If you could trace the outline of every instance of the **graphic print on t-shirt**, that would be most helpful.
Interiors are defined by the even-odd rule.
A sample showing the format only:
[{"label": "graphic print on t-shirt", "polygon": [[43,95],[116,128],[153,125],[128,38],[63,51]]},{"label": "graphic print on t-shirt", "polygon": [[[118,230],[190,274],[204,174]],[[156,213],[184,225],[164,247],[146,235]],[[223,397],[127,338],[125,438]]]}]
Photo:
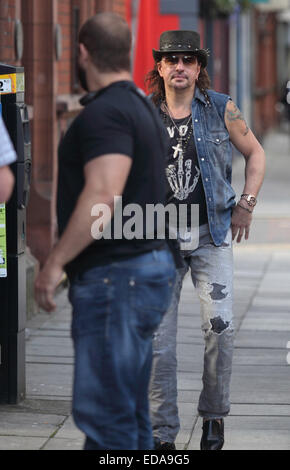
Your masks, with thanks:
[{"label": "graphic print on t-shirt", "polygon": [[167,182],[167,202],[176,204],[176,206],[183,205],[187,205],[187,226],[191,228],[192,224],[191,216],[192,205],[199,205],[199,225],[208,224],[207,209],[201,171],[199,164],[195,143],[193,125],[191,116],[181,119],[173,119],[159,107],[160,115],[164,123],[169,136],[167,154],[167,160],[165,169]]},{"label": "graphic print on t-shirt", "polygon": [[171,141],[172,155],[173,159],[175,162],[168,165],[166,169],[166,174],[168,181],[173,193],[174,197],[180,201],[186,201],[191,193],[193,193],[199,181],[200,175],[200,170],[197,165],[193,165],[193,158],[186,158],[186,149],[191,138],[191,126],[182,124],[184,125],[169,126],[167,129]]}]

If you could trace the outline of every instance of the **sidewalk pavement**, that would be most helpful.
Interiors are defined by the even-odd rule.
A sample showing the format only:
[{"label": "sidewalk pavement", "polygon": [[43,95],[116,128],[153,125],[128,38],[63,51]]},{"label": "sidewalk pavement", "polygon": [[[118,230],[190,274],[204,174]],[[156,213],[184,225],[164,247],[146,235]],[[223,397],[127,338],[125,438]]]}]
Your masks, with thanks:
[{"label": "sidewalk pavement", "polygon": [[[264,145],[267,155],[267,174],[255,214],[250,240],[234,247],[235,269],[234,287],[235,291],[234,311],[235,315],[236,337],[231,393],[232,406],[230,415],[225,422],[225,450],[290,450],[290,231],[289,138],[286,134],[273,133],[266,138]],[[27,397],[21,404],[0,406],[0,450],[81,450],[84,436],[76,428],[71,417],[71,395],[73,364],[73,351],[70,336],[70,308],[67,298],[67,291],[62,291],[57,298],[57,312],[50,316],[42,313],[30,320],[27,326],[26,359]],[[179,313],[178,352],[178,397],[181,422],[181,429],[177,439],[177,449],[199,450],[202,422],[196,411],[201,385],[202,365],[204,344],[200,327],[199,303],[188,275],[184,283]],[[238,195],[242,189],[244,168],[242,157],[234,163],[234,178],[233,183]]]}]

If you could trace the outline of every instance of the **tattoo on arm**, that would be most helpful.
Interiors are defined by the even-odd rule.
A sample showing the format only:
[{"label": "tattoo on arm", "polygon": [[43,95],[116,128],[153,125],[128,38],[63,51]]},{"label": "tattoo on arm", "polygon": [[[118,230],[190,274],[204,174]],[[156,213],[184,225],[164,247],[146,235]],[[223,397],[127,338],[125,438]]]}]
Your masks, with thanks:
[{"label": "tattoo on arm", "polygon": [[234,121],[241,120],[245,125],[245,129],[243,133],[243,137],[247,135],[249,131],[249,127],[248,127],[244,118],[241,112],[235,104],[232,105],[234,105],[234,109],[232,110],[227,110],[227,116],[226,116],[229,121]]}]

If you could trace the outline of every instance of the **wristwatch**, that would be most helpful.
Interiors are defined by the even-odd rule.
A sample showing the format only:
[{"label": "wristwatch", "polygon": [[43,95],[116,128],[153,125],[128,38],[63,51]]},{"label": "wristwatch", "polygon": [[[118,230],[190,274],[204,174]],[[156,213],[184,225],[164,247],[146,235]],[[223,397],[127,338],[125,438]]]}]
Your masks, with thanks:
[{"label": "wristwatch", "polygon": [[257,204],[257,200],[256,197],[250,194],[242,194],[241,197],[241,199],[247,200],[245,201],[247,202],[249,206],[253,207]]}]

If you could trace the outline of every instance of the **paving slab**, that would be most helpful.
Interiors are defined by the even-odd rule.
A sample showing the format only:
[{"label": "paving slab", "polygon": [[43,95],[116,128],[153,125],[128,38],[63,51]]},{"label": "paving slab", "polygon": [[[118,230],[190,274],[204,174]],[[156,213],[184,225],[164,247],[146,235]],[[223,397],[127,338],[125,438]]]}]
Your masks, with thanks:
[{"label": "paving slab", "polygon": [[178,332],[177,334],[178,342],[182,342],[185,343],[188,341],[192,344],[199,345],[204,344],[204,341],[202,335],[201,329],[186,327],[185,327],[181,324],[179,325],[178,326]]},{"label": "paving slab", "polygon": [[[270,318],[264,318],[264,319],[252,317],[246,318],[243,322],[241,329],[244,330],[264,331],[279,332],[284,332],[286,328],[286,330],[290,331],[290,319],[283,319],[275,318],[275,313],[274,311]],[[289,335],[290,338],[290,332]]]},{"label": "paving slab", "polygon": [[[289,430],[290,418],[278,419],[274,418],[270,419],[267,417],[259,417],[259,419],[248,417],[236,417],[234,418],[229,416],[225,421],[225,444],[223,450],[290,450]],[[202,433],[202,420],[199,419],[187,449],[190,450],[198,450]]]},{"label": "paving slab", "polygon": [[[264,416],[231,416],[231,415],[226,418],[226,426],[230,434],[232,430],[239,428],[246,428],[250,425],[253,430],[259,431],[263,430],[268,431],[275,428],[275,431],[289,431],[290,427],[290,416],[270,416],[272,417]],[[289,440],[289,447],[290,445],[290,438]]]},{"label": "paving slab", "polygon": [[60,396],[71,396],[72,379],[73,371],[73,366],[66,364],[47,364],[29,363],[27,366],[27,396],[33,395],[34,396],[45,396],[49,395]]},{"label": "paving slab", "polygon": [[188,316],[181,314],[180,313],[178,324],[184,328],[188,328],[187,327],[196,329],[197,330],[201,331],[201,320],[199,315],[192,315]]},{"label": "paving slab", "polygon": [[[279,309],[279,311],[284,310],[288,313],[290,313],[290,307],[289,303],[290,299],[290,293],[284,292],[283,298],[280,294],[278,298],[277,295],[275,298],[269,296],[262,293],[261,294],[259,289],[259,294],[253,299],[252,306],[253,308],[257,307],[261,307],[269,309],[269,307],[274,307],[273,310]],[[289,288],[290,286],[290,281],[289,283]]]},{"label": "paving slab", "polygon": [[277,350],[279,349],[255,349],[237,348],[236,346],[233,361],[233,366],[239,365],[252,366],[256,365],[263,366],[269,366],[284,365],[285,367],[289,367],[286,360],[286,356],[285,349]]},{"label": "paving slab", "polygon": [[[32,400],[51,401],[53,403],[52,404],[57,402],[58,404],[62,402],[67,403],[70,399],[71,401],[71,393],[62,395],[58,394],[59,395],[53,395],[52,393],[48,394],[45,393],[45,391],[41,394],[35,394],[31,393],[29,396],[29,399]],[[49,393],[49,389],[47,392]]]},{"label": "paving slab", "polygon": [[82,451],[83,449],[84,443],[84,439],[83,438],[75,439],[67,438],[69,439],[59,438],[50,438],[45,444],[43,448],[43,450],[48,451],[67,451],[71,450],[76,451]]},{"label": "paving slab", "polygon": [[0,405],[0,413],[5,412],[15,414],[19,413],[42,414],[46,415],[49,414],[53,414],[66,416],[71,413],[71,400],[59,400],[55,401],[51,398],[47,400],[41,398],[35,399],[27,398],[18,404],[14,405]]},{"label": "paving slab", "polygon": [[66,357],[62,356],[50,356],[44,355],[46,356],[36,355],[38,356],[27,354],[26,357],[26,363],[29,364],[66,364],[73,365],[74,363],[74,359],[70,356]]},{"label": "paving slab", "polygon": [[45,444],[48,438],[35,437],[13,436],[8,435],[6,436],[0,436],[0,450],[14,451],[33,450],[38,450],[42,448]]},{"label": "paving slab", "polygon": [[83,440],[84,439],[84,435],[76,426],[73,420],[72,416],[69,416],[64,422],[62,426],[56,433],[54,437],[63,439]]},{"label": "paving slab", "polygon": [[177,450],[184,450],[187,446],[190,441],[191,435],[191,430],[186,430],[182,429],[178,434],[176,440],[176,446]]},{"label": "paving slab", "polygon": [[27,339],[30,339],[46,337],[53,337],[70,338],[70,331],[68,330],[61,330],[57,329],[52,330],[48,328],[44,328],[32,329],[27,328],[26,330],[28,334]]},{"label": "paving slab", "polygon": [[48,437],[58,429],[63,423],[66,418],[65,416],[56,415],[48,414],[50,415],[35,413],[36,414],[26,413],[22,413],[0,412],[0,440],[2,435],[11,435],[37,437]]},{"label": "paving slab", "polygon": [[45,337],[36,337],[28,342],[26,349],[27,354],[31,356],[58,356],[73,357],[73,347],[70,338],[54,337],[49,337],[43,336]]},{"label": "paving slab", "polygon": [[193,359],[187,359],[182,360],[182,358],[178,358],[178,360],[177,369],[178,373],[186,372],[187,373],[194,373],[199,372],[201,378],[203,370],[203,357],[201,356],[193,356]]},{"label": "paving slab", "polygon": [[240,404],[232,403],[231,406],[230,416],[262,416],[268,417],[275,416],[277,417],[284,416],[290,417],[290,404],[280,404],[282,405],[276,404]]},{"label": "paving slab", "polygon": [[202,386],[202,384],[200,374],[195,374],[197,373],[191,374],[187,374],[187,376],[185,376],[183,372],[179,372],[177,375],[178,387],[181,390],[188,390],[197,391],[201,390]]},{"label": "paving slab", "polygon": [[187,317],[191,317],[195,316],[200,318],[200,305],[199,301],[195,303],[189,301],[180,303],[179,308],[179,315],[178,319],[180,319],[180,315]]},{"label": "paving slab", "polygon": [[[233,374],[231,384],[231,401],[235,403],[247,403],[280,404],[289,404],[290,400],[289,387],[289,373],[286,372],[290,369],[283,366],[242,366],[236,365],[233,369]],[[263,368],[263,374],[258,370]]]},{"label": "paving slab", "polygon": [[183,431],[186,431],[191,432],[193,428],[195,425],[196,418],[195,415],[190,415],[186,416],[180,416],[180,426]]},{"label": "paving slab", "polygon": [[182,390],[179,386],[178,391],[178,403],[182,404],[183,403],[188,403],[192,404],[193,408],[195,407],[196,408],[198,401],[200,393],[201,388],[200,388],[196,390]]},{"label": "paving slab", "polygon": [[248,330],[245,328],[241,328],[237,333],[235,340],[235,344],[238,348],[242,347],[249,348],[276,348],[281,349],[285,347],[286,350],[287,343],[290,339],[290,332],[285,329],[281,331],[275,331],[274,335],[272,331],[258,330]]}]

